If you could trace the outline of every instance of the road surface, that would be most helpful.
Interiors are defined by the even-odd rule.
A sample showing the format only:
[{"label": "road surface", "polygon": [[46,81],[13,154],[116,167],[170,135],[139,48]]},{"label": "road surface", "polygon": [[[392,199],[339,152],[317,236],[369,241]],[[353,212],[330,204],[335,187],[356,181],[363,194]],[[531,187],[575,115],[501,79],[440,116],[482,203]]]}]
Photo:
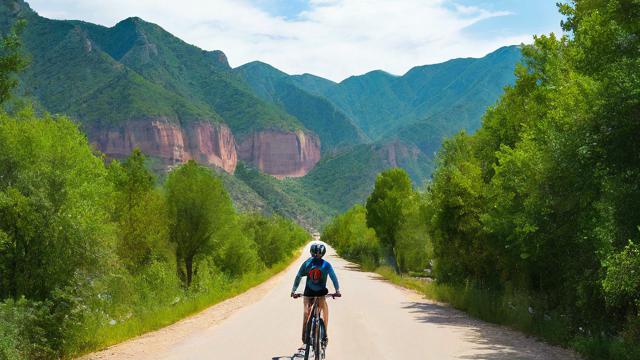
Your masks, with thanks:
[{"label": "road surface", "polygon": [[[330,248],[326,258],[333,264],[341,284],[342,299],[329,300],[330,310],[328,360],[345,359],[481,359],[501,360],[522,359],[579,359],[568,351],[542,343],[506,328],[473,319],[461,312],[425,299],[417,293],[388,283],[375,274],[360,271],[352,264],[338,257]],[[280,274],[261,285],[243,294],[212,307],[203,312],[161,330],[147,334],[97,353],[87,355],[84,359],[211,359],[284,360],[301,359],[297,349],[301,346],[302,299],[292,300],[289,295],[295,273],[308,252],[304,251],[302,258]]]}]

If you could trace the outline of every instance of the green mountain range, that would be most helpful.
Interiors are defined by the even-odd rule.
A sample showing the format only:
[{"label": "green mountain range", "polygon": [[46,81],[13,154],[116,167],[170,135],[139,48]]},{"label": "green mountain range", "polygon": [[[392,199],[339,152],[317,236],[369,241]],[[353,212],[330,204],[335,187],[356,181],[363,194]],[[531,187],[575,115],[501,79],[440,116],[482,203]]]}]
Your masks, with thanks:
[{"label": "green mountain range", "polygon": [[514,81],[513,67],[521,58],[520,49],[516,46],[508,46],[500,49],[480,59],[471,58],[455,59],[439,64],[414,67],[401,77],[377,70],[360,76],[352,76],[337,84],[311,75],[293,76],[291,81],[308,92],[325,97],[351,118],[370,138],[379,139],[394,135],[398,128],[432,117],[447,117],[446,113],[453,113],[457,120],[456,129],[464,128],[471,131],[479,127],[479,119],[487,106],[493,104],[501,93],[504,86]]},{"label": "green mountain range", "polygon": [[314,200],[343,212],[356,202],[360,202],[370,193],[376,175],[386,168],[400,166],[407,170],[416,185],[420,185],[432,174],[434,156],[444,139],[463,129],[471,133],[480,126],[482,113],[497,100],[506,85],[514,81],[514,67],[521,57],[519,46],[508,46],[479,59],[471,58],[453,60],[440,64],[415,67],[402,76],[395,76],[382,71],[373,71],[364,75],[351,77],[339,83],[309,74],[289,75],[263,62],[252,62],[236,68],[258,96],[278,106],[296,117],[307,127],[317,132],[328,145],[323,158],[309,174],[298,180]]},{"label": "green mountain range", "polygon": [[223,53],[219,51],[205,51],[184,42],[157,26],[137,18],[126,19],[110,28],[79,21],[50,20],[39,16],[20,0],[5,0],[0,11],[2,18],[2,31],[6,32],[14,19],[19,17],[27,20],[28,25],[24,33],[24,46],[31,58],[31,64],[22,77],[26,95],[35,98],[50,112],[66,114],[84,123],[96,123],[112,124],[132,119],[162,116],[179,123],[205,119],[218,122],[223,120],[238,134],[244,134],[254,129],[275,127],[287,129],[302,128],[296,118],[257,97],[229,66]]},{"label": "green mountain range", "polygon": [[22,0],[3,0],[0,4],[0,31],[6,33],[18,17],[28,20],[23,36],[24,49],[32,63],[20,76],[21,84],[18,95],[31,100],[44,111],[66,115],[77,121],[100,150],[114,157],[124,156],[131,147],[138,146],[165,168],[191,157],[226,170],[222,176],[238,207],[251,210],[280,213],[316,228],[329,216],[365,199],[372,187],[377,173],[389,167],[401,166],[407,170],[416,185],[422,184],[431,174],[435,154],[444,138],[462,130],[473,131],[479,127],[484,111],[497,100],[504,87],[514,81],[513,70],[521,55],[518,46],[504,47],[482,58],[455,59],[439,64],[415,67],[400,77],[376,70],[338,83],[309,74],[290,75],[262,62],[252,62],[236,68],[231,67],[222,51],[207,51],[186,43],[156,25],[137,18],[126,19],[110,28],[80,21],[52,20],[39,16]]}]

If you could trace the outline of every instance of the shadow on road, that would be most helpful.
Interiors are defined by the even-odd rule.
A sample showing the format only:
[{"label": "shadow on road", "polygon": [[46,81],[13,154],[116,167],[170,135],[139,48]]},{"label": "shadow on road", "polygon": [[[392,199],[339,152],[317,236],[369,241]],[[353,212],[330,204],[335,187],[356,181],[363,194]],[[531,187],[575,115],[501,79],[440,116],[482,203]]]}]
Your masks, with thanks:
[{"label": "shadow on road", "polygon": [[272,357],[272,360],[288,360],[303,359],[304,357],[304,352],[302,349],[298,349],[293,355],[289,356],[276,356]]},{"label": "shadow on road", "polygon": [[362,272],[362,270],[360,266],[356,264],[350,263],[348,263],[342,266],[342,267],[347,270],[354,271]]},{"label": "shadow on road", "polygon": [[383,282],[391,285],[397,287],[402,287],[402,286],[394,284],[385,278],[383,276],[376,273],[369,273],[371,274],[367,274],[367,278],[373,280]]},{"label": "shadow on road", "polygon": [[497,325],[487,323],[471,318],[466,314],[458,310],[442,305],[431,303],[409,302],[404,307],[414,316],[416,320],[420,322],[440,325],[444,327],[464,329],[466,331],[465,340],[477,345],[474,350],[474,354],[458,356],[459,359],[509,360],[514,359],[547,359],[552,360],[577,359],[562,350],[556,350],[552,348],[547,348],[541,354],[541,347],[530,338]]}]

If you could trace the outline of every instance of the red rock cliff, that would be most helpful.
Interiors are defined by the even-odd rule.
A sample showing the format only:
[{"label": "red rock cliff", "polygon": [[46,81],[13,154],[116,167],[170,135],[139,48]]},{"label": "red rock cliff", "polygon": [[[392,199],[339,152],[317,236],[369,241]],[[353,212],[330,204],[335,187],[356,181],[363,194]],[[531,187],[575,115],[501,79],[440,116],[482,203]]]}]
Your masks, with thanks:
[{"label": "red rock cliff", "polygon": [[300,177],[306,175],[316,164],[320,158],[320,140],[316,135],[302,131],[288,132],[273,130],[265,130],[253,134],[242,141],[239,146],[239,158],[256,166],[262,171],[279,178],[288,177]]},{"label": "red rock cliff", "polygon": [[182,129],[179,125],[170,123],[164,119],[154,119],[156,120],[130,121],[122,125],[106,128],[93,128],[88,131],[89,140],[101,151],[110,157],[121,158],[128,156],[136,146],[145,154],[160,159],[164,165],[168,166],[182,163],[188,160],[193,159],[203,164],[212,165],[222,168],[229,173],[233,173],[237,162],[236,144],[230,129],[225,125],[206,122],[195,122]]},{"label": "red rock cliff", "polygon": [[237,156],[235,139],[230,129],[225,125],[214,125],[210,123],[197,123],[187,128],[187,131],[190,155],[192,159],[204,164],[214,165],[223,169],[227,172],[233,174],[237,161]]}]

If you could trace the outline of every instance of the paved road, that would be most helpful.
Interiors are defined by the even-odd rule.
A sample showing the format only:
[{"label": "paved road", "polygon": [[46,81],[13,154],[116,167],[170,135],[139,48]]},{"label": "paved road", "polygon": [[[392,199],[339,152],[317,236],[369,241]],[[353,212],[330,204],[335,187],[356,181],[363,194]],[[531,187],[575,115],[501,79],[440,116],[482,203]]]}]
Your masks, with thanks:
[{"label": "paved road", "polygon": [[[463,313],[424,299],[416,293],[387,283],[374,274],[360,271],[352,264],[341,259],[330,249],[326,257],[334,266],[340,280],[343,297],[335,300],[329,299],[330,313],[329,343],[327,359],[489,359],[496,360],[519,359],[577,359],[573,353],[538,342],[519,333],[494,325],[472,319]],[[210,308],[202,313],[166,328],[86,357],[92,359],[233,359],[284,360],[299,359],[300,331],[303,301],[290,299],[289,294],[294,275],[303,258],[298,262],[266,283],[235,298]]]}]

